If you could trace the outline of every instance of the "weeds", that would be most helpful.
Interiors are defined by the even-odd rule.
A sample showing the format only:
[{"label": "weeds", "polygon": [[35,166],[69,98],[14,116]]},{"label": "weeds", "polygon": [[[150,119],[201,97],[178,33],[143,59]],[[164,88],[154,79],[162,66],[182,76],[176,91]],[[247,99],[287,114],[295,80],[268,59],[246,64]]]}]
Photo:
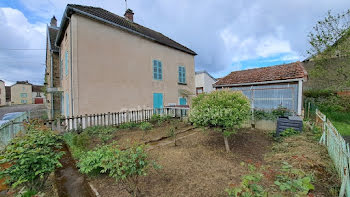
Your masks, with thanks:
[{"label": "weeds", "polygon": [[138,123],[132,122],[125,122],[127,123],[123,123],[120,125],[119,126],[120,129],[131,129],[136,128],[140,125]]}]

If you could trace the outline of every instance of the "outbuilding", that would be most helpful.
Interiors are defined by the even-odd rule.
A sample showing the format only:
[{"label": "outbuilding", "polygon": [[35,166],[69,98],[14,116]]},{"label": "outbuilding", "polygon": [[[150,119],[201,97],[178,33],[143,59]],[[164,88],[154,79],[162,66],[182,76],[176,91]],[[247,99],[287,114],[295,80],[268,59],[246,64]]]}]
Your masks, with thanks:
[{"label": "outbuilding", "polygon": [[228,88],[232,90],[238,90],[243,92],[251,101],[252,108],[258,110],[265,110],[267,111],[275,109],[279,107],[284,107],[298,115],[301,115],[302,109],[302,98],[303,82],[307,81],[308,75],[302,64],[298,61],[293,63],[267,67],[237,71],[232,72],[226,76],[218,80],[213,86],[216,90],[221,89]]}]

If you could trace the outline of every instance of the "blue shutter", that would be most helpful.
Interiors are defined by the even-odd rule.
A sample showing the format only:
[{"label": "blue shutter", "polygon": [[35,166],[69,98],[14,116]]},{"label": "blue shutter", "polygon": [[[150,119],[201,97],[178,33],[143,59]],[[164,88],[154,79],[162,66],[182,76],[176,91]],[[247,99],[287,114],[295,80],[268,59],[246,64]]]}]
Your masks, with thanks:
[{"label": "blue shutter", "polygon": [[66,51],[65,54],[65,73],[67,77],[68,74],[68,51]]},{"label": "blue shutter", "polygon": [[161,61],[158,61],[158,79],[161,80],[162,80],[162,65]]},{"label": "blue shutter", "polygon": [[69,117],[69,95],[67,92],[65,96],[66,98],[66,117]]},{"label": "blue shutter", "polygon": [[162,109],[163,107],[163,94],[161,93],[153,93],[153,108],[156,109]]},{"label": "blue shutter", "polygon": [[179,104],[182,105],[187,105],[187,99],[185,98],[180,98],[179,100]]},{"label": "blue shutter", "polygon": [[186,74],[185,67],[183,66],[179,66],[178,69],[178,73],[179,83],[186,83]]}]

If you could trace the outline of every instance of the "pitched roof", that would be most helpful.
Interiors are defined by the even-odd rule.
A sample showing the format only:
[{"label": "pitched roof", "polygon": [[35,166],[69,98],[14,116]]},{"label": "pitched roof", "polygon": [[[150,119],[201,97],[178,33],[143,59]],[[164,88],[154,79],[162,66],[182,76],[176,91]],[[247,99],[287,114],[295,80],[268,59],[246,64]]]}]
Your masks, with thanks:
[{"label": "pitched roof", "polygon": [[[160,33],[131,21],[129,21],[122,17],[101,8],[95,7],[78,5],[72,4],[68,4],[65,12],[66,12],[67,16],[70,16],[75,13],[82,15],[86,17],[92,18],[101,22],[113,25],[125,30],[131,33],[141,36],[158,43],[187,53],[193,55],[198,55],[194,51],[180,44]],[[61,28],[56,41],[56,45],[59,45],[63,38],[63,33],[69,22],[64,16],[61,23]]]},{"label": "pitched roof", "polygon": [[303,78],[307,77],[307,73],[306,71],[299,61],[297,62],[287,64],[274,66],[258,68],[232,72],[228,75],[218,80],[215,84],[215,86],[228,85],[244,84],[248,83],[263,82],[292,79]]},{"label": "pitched roof", "polygon": [[32,88],[32,92],[43,92],[43,88],[44,86],[37,85],[33,85]]},{"label": "pitched roof", "polygon": [[210,77],[215,81],[219,80],[215,78],[211,75],[205,70],[201,71],[197,71],[196,70],[195,75],[202,74],[202,73],[206,74]]},{"label": "pitched roof", "polygon": [[55,44],[56,39],[59,31],[59,28],[50,26],[48,26],[48,33],[51,50],[56,51],[54,52],[58,52],[59,50],[59,49]]}]

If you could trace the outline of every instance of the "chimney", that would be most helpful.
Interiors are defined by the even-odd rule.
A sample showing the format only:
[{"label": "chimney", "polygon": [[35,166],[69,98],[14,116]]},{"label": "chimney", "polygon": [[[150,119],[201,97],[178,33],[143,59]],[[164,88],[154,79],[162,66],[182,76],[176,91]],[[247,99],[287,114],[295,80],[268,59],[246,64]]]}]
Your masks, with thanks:
[{"label": "chimney", "polygon": [[57,27],[57,20],[54,15],[51,19],[50,26],[55,27]]},{"label": "chimney", "polygon": [[127,9],[124,15],[125,19],[129,20],[129,21],[133,22],[133,18],[134,14],[132,10],[131,9]]}]

